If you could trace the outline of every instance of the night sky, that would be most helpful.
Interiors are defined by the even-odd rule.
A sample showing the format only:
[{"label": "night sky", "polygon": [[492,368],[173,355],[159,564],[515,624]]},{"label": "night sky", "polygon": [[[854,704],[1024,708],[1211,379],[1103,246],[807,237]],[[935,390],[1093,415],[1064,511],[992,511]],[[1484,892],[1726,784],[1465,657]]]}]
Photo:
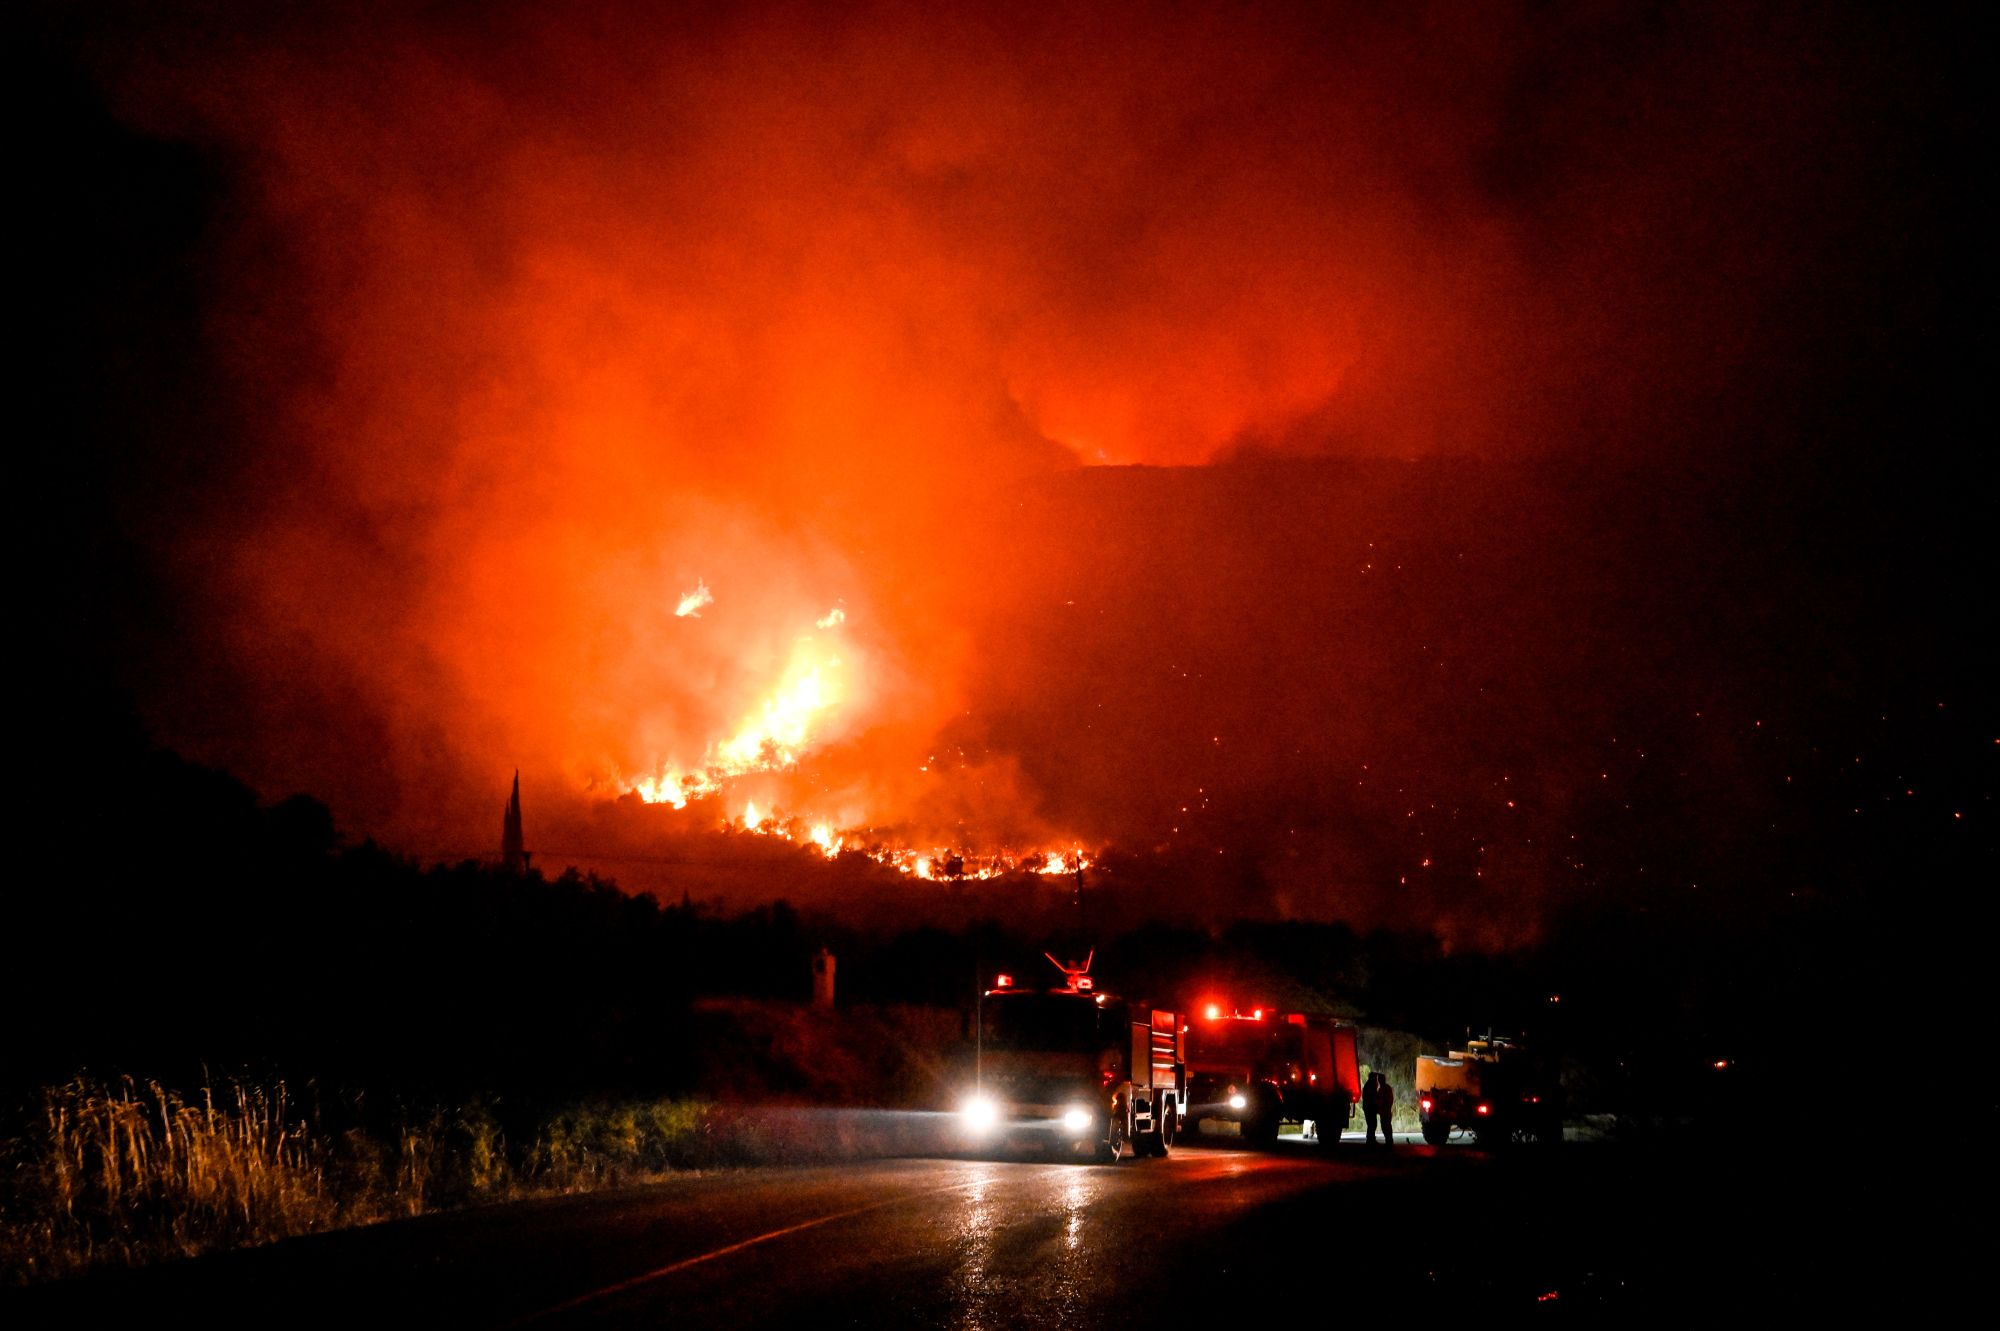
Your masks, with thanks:
[{"label": "night sky", "polygon": [[[35,803],[99,802],[94,756],[132,727],[277,799],[300,790],[326,801],[343,829],[430,859],[492,853],[510,776],[519,768],[533,843],[650,888],[747,799],[916,845],[1102,847],[1229,912],[1410,925],[1504,946],[1576,903],[1694,901],[1723,921],[1834,895],[1909,892],[1889,866],[1991,870],[1995,746],[1986,374],[1982,119],[1960,10],[1883,14],[1811,6],[709,6],[603,5],[31,5],[25,211],[27,614]],[[675,812],[628,794],[641,777],[703,765],[783,679],[806,637],[834,691],[786,765]]]}]

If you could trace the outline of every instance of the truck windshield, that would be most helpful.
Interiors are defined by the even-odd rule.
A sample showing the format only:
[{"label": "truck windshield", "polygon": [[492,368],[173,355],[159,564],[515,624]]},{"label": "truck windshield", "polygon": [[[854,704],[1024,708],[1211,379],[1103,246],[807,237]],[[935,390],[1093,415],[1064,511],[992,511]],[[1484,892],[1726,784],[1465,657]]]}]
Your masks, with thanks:
[{"label": "truck windshield", "polygon": [[1016,993],[1000,998],[990,998],[984,1003],[983,1038],[988,1047],[1003,1049],[1070,1051],[1090,1048],[1096,1041],[1099,1011],[1095,1001],[1066,995]]}]

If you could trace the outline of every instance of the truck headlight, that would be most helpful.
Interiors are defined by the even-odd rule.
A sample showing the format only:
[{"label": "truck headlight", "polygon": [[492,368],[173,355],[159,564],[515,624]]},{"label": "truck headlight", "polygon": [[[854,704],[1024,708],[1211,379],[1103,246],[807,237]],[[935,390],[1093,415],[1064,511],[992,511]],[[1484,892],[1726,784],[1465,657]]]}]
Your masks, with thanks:
[{"label": "truck headlight", "polygon": [[1236,1110],[1242,1110],[1246,1108],[1248,1103],[1247,1098],[1241,1094],[1233,1094],[1228,1099],[1228,1104],[1231,1109]]},{"label": "truck headlight", "polygon": [[976,1133],[983,1133],[991,1130],[999,1121],[1000,1113],[998,1104],[991,1098],[984,1095],[976,1095],[966,1099],[961,1108],[961,1116],[967,1128]]},{"label": "truck headlight", "polygon": [[1088,1110],[1072,1107],[1063,1114],[1062,1122],[1065,1129],[1074,1132],[1081,1132],[1086,1130],[1091,1126],[1092,1116]]}]

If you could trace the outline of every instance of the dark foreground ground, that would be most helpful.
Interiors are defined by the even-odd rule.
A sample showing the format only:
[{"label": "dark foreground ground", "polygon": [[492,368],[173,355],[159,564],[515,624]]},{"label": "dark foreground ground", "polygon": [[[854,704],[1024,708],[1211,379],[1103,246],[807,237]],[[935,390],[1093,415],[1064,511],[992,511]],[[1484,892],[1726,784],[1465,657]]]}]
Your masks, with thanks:
[{"label": "dark foreground ground", "polygon": [[1923,1302],[1898,1238],[1910,1218],[1853,1162],[1804,1152],[1779,1156],[1757,1143],[1580,1144],[1494,1156],[1468,1147],[1368,1149],[1352,1141],[1330,1151],[1294,1142],[1265,1154],[1221,1143],[1182,1146],[1169,1158],[1101,1166],[1023,1160],[894,1159],[825,1167],[728,1171],[609,1193],[535,1201],[404,1222],[5,1295],[0,1320],[15,1325],[100,1325],[121,1317],[267,1326],[409,1322],[438,1326],[765,1326],[948,1327],[1185,1325],[1188,1316],[1254,1323],[1335,1320],[1358,1311],[1417,1316],[1431,1309],[1459,1324],[1492,1314],[1858,1312]]}]

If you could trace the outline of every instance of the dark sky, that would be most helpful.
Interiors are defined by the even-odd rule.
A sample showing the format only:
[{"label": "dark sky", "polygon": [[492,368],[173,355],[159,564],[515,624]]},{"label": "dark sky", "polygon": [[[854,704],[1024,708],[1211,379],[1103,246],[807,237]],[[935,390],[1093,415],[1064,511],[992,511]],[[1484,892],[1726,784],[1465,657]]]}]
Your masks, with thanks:
[{"label": "dark sky", "polygon": [[[545,843],[638,854],[662,831],[597,807],[644,775],[702,764],[796,668],[823,672],[801,772],[757,775],[729,796],[964,845],[1058,838],[1247,866],[1198,880],[1229,907],[1390,921],[1520,918],[1660,875],[1773,894],[1840,811],[1922,786],[1898,836],[1985,818],[1991,756],[1985,475],[1975,178],[1984,143],[1957,10],[1890,16],[1795,5],[1728,6],[728,7],[591,6],[38,7],[29,163],[32,454],[51,463],[31,502],[55,752],[86,770],[94,716],[125,700],[154,736],[275,796],[310,790],[349,828],[431,856],[488,850],[516,766]],[[672,613],[698,579],[715,598],[697,619]]]}]

